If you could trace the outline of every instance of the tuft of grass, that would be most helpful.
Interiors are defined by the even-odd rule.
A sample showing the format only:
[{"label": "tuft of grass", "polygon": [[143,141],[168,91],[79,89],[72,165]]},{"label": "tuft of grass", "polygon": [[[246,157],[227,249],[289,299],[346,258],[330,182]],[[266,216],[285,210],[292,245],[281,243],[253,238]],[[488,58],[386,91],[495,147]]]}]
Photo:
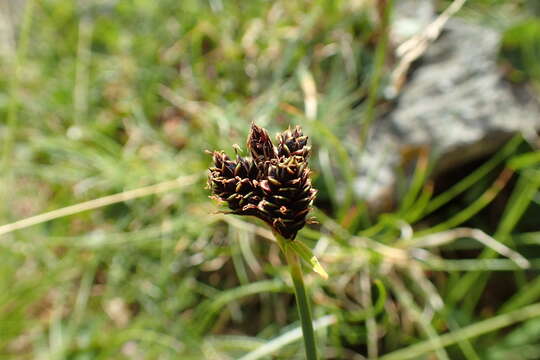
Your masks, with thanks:
[{"label": "tuft of grass", "polygon": [[[513,355],[533,359],[537,355],[540,252],[540,230],[537,223],[540,155],[518,135],[486,161],[445,190],[439,189],[427,156],[419,158],[413,178],[399,195],[395,212],[373,216],[352,190],[361,134],[368,134],[380,99],[379,87],[392,63],[385,58],[384,24],[371,3],[342,1],[268,1],[235,2],[216,0],[113,1],[85,2],[28,0],[18,22],[13,18],[16,49],[0,58],[0,135],[2,144],[0,186],[0,358],[107,359],[301,358],[304,352],[290,283],[282,281],[287,269],[270,232],[258,223],[214,213],[203,175],[210,162],[203,150],[226,148],[245,139],[251,120],[274,131],[298,123],[314,143],[314,181],[321,192],[315,213],[321,224],[302,230],[298,235],[320,259],[331,276],[329,282],[309,274],[305,278],[313,296],[314,329],[324,359],[401,358],[499,359],[515,348]],[[464,9],[465,16],[504,25],[509,21],[498,16],[509,8],[521,17],[518,1],[474,1]]]}]

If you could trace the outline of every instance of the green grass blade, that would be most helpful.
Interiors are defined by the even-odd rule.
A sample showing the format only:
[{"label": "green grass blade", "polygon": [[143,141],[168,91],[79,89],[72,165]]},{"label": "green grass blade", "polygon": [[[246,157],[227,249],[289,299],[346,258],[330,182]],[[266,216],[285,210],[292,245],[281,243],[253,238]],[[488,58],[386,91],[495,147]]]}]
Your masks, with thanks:
[{"label": "green grass blade", "polygon": [[485,163],[452,187],[443,193],[434,198],[427,207],[423,215],[425,216],[435,211],[461,194],[487,175],[511,155],[514,154],[519,145],[523,142],[521,135],[516,135],[498,152]]},{"label": "green grass blade", "polygon": [[424,355],[436,350],[440,346],[446,347],[455,344],[460,341],[475,338],[481,335],[492,332],[519,322],[540,316],[540,302],[521,309],[510,312],[506,314],[496,316],[473,324],[456,331],[441,335],[437,344],[429,341],[424,341],[382,356],[379,360],[398,360],[417,359]]}]

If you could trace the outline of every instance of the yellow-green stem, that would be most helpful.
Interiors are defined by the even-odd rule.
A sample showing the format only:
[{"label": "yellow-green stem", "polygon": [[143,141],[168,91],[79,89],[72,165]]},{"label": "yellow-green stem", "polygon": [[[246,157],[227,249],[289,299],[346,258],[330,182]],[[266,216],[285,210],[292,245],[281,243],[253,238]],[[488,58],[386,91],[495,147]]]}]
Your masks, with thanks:
[{"label": "yellow-green stem", "polygon": [[304,283],[300,261],[298,256],[292,248],[291,248],[285,243],[282,248],[285,254],[289,267],[295,290],[297,307],[301,322],[307,360],[317,360],[316,346],[312,321],[312,317],[309,303]]}]

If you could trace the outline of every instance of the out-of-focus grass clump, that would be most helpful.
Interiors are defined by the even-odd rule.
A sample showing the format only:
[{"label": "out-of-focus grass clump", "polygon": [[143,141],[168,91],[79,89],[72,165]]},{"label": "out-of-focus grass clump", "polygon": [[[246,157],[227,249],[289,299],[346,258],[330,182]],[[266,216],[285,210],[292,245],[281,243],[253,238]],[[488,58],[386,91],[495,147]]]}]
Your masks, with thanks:
[{"label": "out-of-focus grass clump", "polygon": [[[314,183],[321,192],[315,213],[321,224],[302,230],[297,236],[312,246],[331,276],[329,281],[308,275],[322,356],[327,359],[362,359],[362,355],[392,359],[460,359],[539,358],[540,283],[535,276],[540,266],[538,215],[539,157],[519,136],[513,139],[502,150],[451,187],[434,192],[426,162],[420,160],[410,183],[403,187],[394,213],[369,217],[365,205],[352,192],[361,128],[365,119],[368,93],[378,94],[372,74],[383,65],[373,59],[384,38],[381,13],[368,1],[127,1],[27,1],[2,49],[0,60],[0,224],[0,246],[0,357],[15,359],[216,359],[301,358],[302,349],[291,287],[272,235],[258,223],[217,214],[204,186],[210,158],[203,150],[226,148],[245,139],[251,120],[274,131],[298,123],[313,142]],[[51,214],[52,220],[34,219],[31,227],[14,221],[72,205],[76,207]],[[97,202],[84,202],[118,193]]]}]

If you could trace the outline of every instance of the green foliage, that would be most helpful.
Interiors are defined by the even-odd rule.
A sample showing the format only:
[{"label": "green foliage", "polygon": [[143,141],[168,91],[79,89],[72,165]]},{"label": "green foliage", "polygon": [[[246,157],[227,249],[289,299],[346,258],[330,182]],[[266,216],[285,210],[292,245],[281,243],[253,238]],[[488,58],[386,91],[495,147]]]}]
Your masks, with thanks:
[{"label": "green foliage", "polygon": [[[412,180],[403,187],[396,212],[369,217],[366,205],[352,192],[362,128],[371,121],[388,65],[373,9],[352,1],[153,1],[131,0],[82,2],[47,0],[28,0],[15,32],[17,47],[0,56],[0,225],[42,213],[189,175],[197,176],[196,183],[148,193],[88,211],[79,210],[14,231],[0,232],[0,358],[21,359],[164,359],[301,358],[303,350],[292,292],[285,265],[271,234],[258,222],[216,213],[205,185],[205,171],[212,160],[203,150],[229,148],[231,143],[243,145],[251,120],[274,131],[299,123],[313,142],[314,184],[320,189],[315,215],[321,224],[302,229],[297,236],[310,247],[298,251],[316,269],[311,250],[329,275],[329,281],[309,272],[305,279],[314,299],[312,308],[320,352],[327,359],[352,359],[359,354],[385,354],[389,360],[405,353],[412,358],[505,359],[511,348],[516,359],[532,359],[538,352],[539,281],[534,278],[540,268],[540,234],[537,223],[540,156],[517,136],[495,155],[447,189],[432,188],[431,165],[419,160]],[[476,227],[505,247],[489,252],[478,233],[454,233],[457,227]],[[506,6],[507,2],[473,1],[468,9],[471,13],[482,6]],[[515,263],[516,250],[528,259],[531,268],[524,270]],[[534,50],[511,41],[509,50],[521,55]],[[520,40],[532,44],[533,35]]]},{"label": "green foliage", "polygon": [[508,68],[508,72],[510,79],[517,82],[529,80],[533,79],[537,81],[540,79],[540,66],[538,59],[540,56],[540,19],[534,18],[519,23],[506,30],[501,43],[501,58]]}]

